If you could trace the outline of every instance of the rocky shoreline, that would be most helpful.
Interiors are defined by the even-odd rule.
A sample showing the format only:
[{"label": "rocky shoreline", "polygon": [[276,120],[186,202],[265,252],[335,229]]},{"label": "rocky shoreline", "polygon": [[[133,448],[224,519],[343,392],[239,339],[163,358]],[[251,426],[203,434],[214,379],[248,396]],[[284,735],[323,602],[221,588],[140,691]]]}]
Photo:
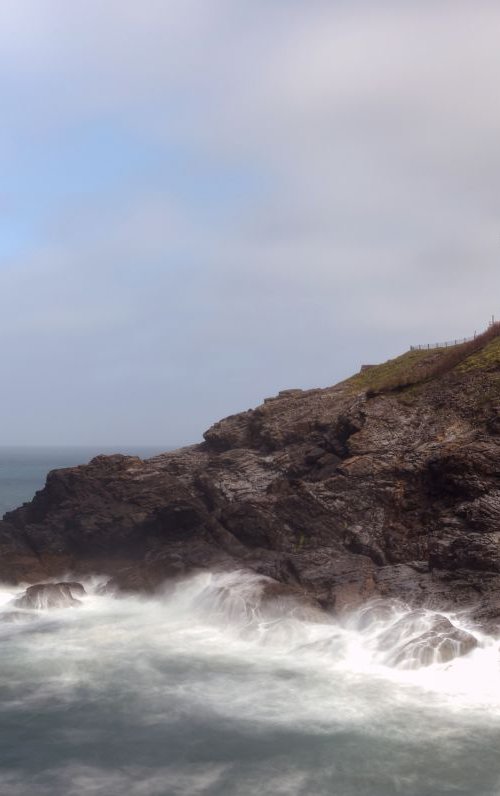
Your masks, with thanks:
[{"label": "rocky shoreline", "polygon": [[0,578],[3,582],[34,583],[49,579],[105,572],[120,589],[153,591],[164,581],[200,568],[248,569],[273,579],[284,588],[333,611],[342,611],[375,597],[399,598],[414,606],[427,606],[441,610],[469,608],[480,625],[491,629],[500,625],[500,339],[497,334],[472,353],[465,347],[447,369],[445,359],[433,377],[431,367],[443,352],[410,352],[391,362],[371,368],[332,388],[285,391],[257,408],[224,419],[206,431],[203,443],[144,460],[127,456],[97,456],[88,465],[50,472],[45,487],[28,503],[0,520]]}]

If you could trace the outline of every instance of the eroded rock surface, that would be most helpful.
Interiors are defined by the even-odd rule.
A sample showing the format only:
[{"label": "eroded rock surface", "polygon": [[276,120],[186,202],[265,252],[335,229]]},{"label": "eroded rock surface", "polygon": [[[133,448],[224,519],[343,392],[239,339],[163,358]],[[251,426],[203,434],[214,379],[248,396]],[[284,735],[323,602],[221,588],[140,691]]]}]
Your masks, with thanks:
[{"label": "eroded rock surface", "polygon": [[[379,387],[388,365],[373,368],[333,388],[284,392],[255,409],[224,419],[205,432],[205,442],[147,460],[125,456],[99,456],[85,466],[50,472],[45,486],[30,503],[6,515],[0,525],[0,578],[5,581],[38,581],[73,572],[76,577],[88,573],[109,573],[118,588],[154,590],[162,581],[203,567],[246,568],[275,579],[327,607],[342,610],[378,596],[441,609],[472,606],[481,624],[496,627],[500,617],[500,356],[487,353],[496,340],[477,355],[439,376],[388,390]],[[421,360],[412,365],[415,373],[426,373]]]}]

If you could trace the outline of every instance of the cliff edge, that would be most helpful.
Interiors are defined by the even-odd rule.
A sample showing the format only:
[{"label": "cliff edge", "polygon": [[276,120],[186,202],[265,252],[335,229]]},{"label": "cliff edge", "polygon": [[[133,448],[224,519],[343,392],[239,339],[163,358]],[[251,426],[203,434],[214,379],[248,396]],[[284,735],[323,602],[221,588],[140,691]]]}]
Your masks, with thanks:
[{"label": "cliff edge", "polygon": [[153,589],[164,580],[201,567],[249,568],[315,598],[323,606],[340,610],[375,596],[399,597],[413,604],[440,608],[472,607],[476,620],[487,626],[500,625],[500,329],[496,325],[472,342],[446,349],[411,351],[383,365],[368,368],[345,382],[326,389],[284,391],[255,409],[223,419],[205,433],[203,443],[144,460],[120,455],[95,457],[88,465],[49,472],[45,486],[31,501],[0,520],[0,580],[33,582],[66,574],[108,573],[119,588]]}]

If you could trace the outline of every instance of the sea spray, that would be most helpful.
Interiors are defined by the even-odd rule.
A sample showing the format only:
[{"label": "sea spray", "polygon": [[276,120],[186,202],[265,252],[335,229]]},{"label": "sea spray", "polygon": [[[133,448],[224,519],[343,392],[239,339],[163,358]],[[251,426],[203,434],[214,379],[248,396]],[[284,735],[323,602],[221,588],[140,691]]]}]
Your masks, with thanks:
[{"label": "sea spray", "polygon": [[497,751],[500,738],[499,642],[469,626],[466,615],[445,617],[453,626],[474,636],[478,643],[469,653],[444,662],[412,667],[393,663],[398,651],[412,639],[428,632],[438,614],[432,611],[416,612],[399,603],[378,601],[339,618],[303,609],[298,602],[264,600],[267,581],[252,573],[202,573],[167,587],[156,597],[106,595],[99,579],[87,582],[79,607],[30,611],[10,622],[7,616],[21,590],[4,589],[0,594],[1,680],[2,716],[0,793],[10,796],[105,796],[149,796],[261,794],[365,796],[465,794],[499,794]]}]

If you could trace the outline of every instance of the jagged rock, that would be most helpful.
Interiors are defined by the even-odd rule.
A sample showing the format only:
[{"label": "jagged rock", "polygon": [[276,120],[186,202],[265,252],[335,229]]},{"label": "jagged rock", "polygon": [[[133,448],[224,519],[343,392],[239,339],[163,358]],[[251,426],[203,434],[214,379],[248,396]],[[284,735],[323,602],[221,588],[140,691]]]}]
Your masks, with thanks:
[{"label": "jagged rock", "polygon": [[379,639],[379,644],[382,649],[391,649],[385,659],[385,663],[402,668],[417,668],[431,665],[435,663],[445,663],[471,652],[478,644],[477,639],[471,634],[457,627],[447,618],[438,614],[427,614],[421,611],[416,611],[407,614],[393,624]]},{"label": "jagged rock", "polygon": [[81,602],[75,595],[83,596],[86,593],[84,588],[79,582],[61,582],[55,583],[36,584],[27,588],[24,594],[14,601],[14,605],[19,608],[40,610],[46,609],[77,606]]},{"label": "jagged rock", "polygon": [[87,465],[49,473],[45,487],[28,503],[0,520],[0,580],[10,582],[55,580],[70,571],[77,577],[90,573],[108,575],[117,588],[153,591],[163,581],[201,568],[248,569],[297,589],[326,608],[344,612],[377,597],[401,599],[414,606],[431,606],[439,610],[471,606],[477,619],[490,627],[500,620],[500,439],[498,428],[500,397],[500,346],[490,335],[470,348],[425,352],[413,351],[389,363],[369,369],[336,386],[324,389],[285,391],[255,409],[221,420],[205,433],[205,442],[147,460],[122,455],[96,457]]}]

